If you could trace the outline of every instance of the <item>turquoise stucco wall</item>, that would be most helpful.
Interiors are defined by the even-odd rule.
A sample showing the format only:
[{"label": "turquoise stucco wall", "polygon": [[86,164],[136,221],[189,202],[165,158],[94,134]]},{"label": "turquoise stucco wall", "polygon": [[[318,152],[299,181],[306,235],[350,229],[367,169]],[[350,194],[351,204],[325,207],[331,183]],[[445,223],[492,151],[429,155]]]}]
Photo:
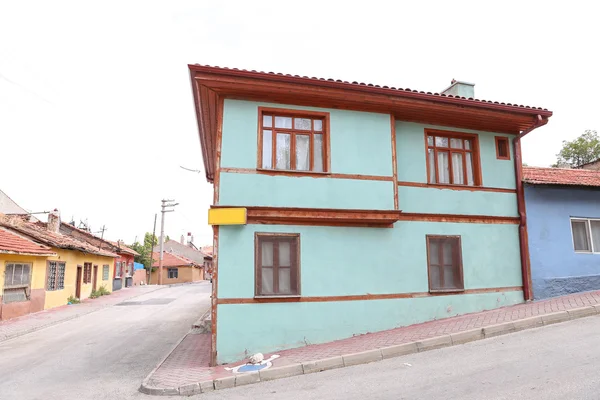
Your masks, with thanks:
[{"label": "turquoise stucco wall", "polygon": [[396,129],[398,172],[398,180],[412,182],[427,183],[427,171],[424,129],[426,128],[461,132],[479,135],[480,156],[483,186],[488,187],[515,189],[514,159],[512,140],[510,147],[511,160],[500,160],[496,159],[495,136],[511,137],[507,135],[464,129],[456,129],[440,126],[396,121]]},{"label": "turquoise stucco wall", "polygon": [[[468,224],[420,222],[397,222],[393,229],[266,225],[221,226],[219,236],[219,298],[252,298],[254,294],[254,232],[300,233],[302,296],[334,296],[372,294],[428,292],[425,234],[461,235],[465,289],[521,286],[517,225]],[[219,359],[223,362],[236,360],[244,349],[251,351],[267,351],[300,345],[305,340],[315,343],[351,336],[355,333],[381,330],[456,314],[483,310],[522,301],[522,293],[447,296],[415,299],[311,303],[219,305],[218,328]],[[240,329],[246,332],[242,341],[235,339]],[[274,310],[275,315],[266,310]]]},{"label": "turquoise stucco wall", "polygon": [[351,209],[393,209],[393,182],[389,181],[356,180],[352,179],[331,179],[327,178],[276,176],[257,174],[221,173],[219,205],[261,206],[288,207],[305,207]]},{"label": "turquoise stucco wall", "polygon": [[403,212],[414,213],[452,214],[475,215],[500,216],[514,217],[518,216],[516,194],[512,193],[489,192],[479,191],[472,191],[432,188],[399,186],[399,207]]},{"label": "turquoise stucco wall", "polygon": [[522,292],[507,292],[403,299],[332,302],[219,305],[217,324],[217,350],[219,363],[232,362],[243,359],[248,354],[259,352],[268,353],[283,349],[326,342],[359,334],[389,329],[462,314],[517,304],[523,302]]},{"label": "turquoise stucco wall", "polygon": [[330,120],[331,172],[335,173],[392,176],[391,133],[390,119],[389,114],[380,114],[372,113],[277,104],[226,99],[224,104],[221,167],[252,168],[257,168],[258,118],[258,106],[266,107],[295,109],[330,112]]}]

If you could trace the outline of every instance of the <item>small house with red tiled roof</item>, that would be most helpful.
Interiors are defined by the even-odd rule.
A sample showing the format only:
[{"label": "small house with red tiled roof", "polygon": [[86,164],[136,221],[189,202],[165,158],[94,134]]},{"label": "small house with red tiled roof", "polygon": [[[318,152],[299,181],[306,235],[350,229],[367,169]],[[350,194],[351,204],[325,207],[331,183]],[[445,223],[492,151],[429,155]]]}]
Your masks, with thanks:
[{"label": "small house with red tiled roof", "polygon": [[585,169],[571,169],[523,167],[523,178],[527,217],[527,228],[534,298],[540,299],[577,292],[600,289],[600,171]]},{"label": "small house with red tiled roof", "polygon": [[[78,238],[60,232],[61,223],[59,213],[55,210],[48,217],[48,223],[30,221],[28,215],[0,215],[0,259],[6,260],[0,264],[0,275],[5,281],[0,280],[2,291],[2,320],[31,312],[39,311],[67,304],[69,297],[84,299],[89,297],[92,292],[102,286],[110,289],[113,275],[111,267],[117,255],[112,249],[94,245]],[[11,306],[5,307],[9,302]]]},{"label": "small house with red tiled roof", "polygon": [[20,316],[29,313],[44,310],[46,266],[48,258],[58,255],[51,247],[39,243],[8,228],[0,226],[0,321]]},{"label": "small house with red tiled roof", "polygon": [[[267,352],[330,341],[456,315],[520,303],[531,298],[522,189],[520,138],[548,122],[552,112],[547,109],[476,99],[473,84],[454,80],[440,93],[321,78],[189,64],[194,104],[206,178],[215,188],[208,220],[213,227],[213,262],[212,322],[220,327],[213,332],[211,362],[222,363],[244,358],[246,353]],[[357,262],[368,252],[368,263]]]},{"label": "small house with red tiled roof", "polygon": [[[183,256],[165,251],[163,251],[163,258],[162,263],[163,275],[162,284],[184,283],[200,281],[204,279],[204,271],[201,264],[194,261]],[[152,266],[152,270],[149,283],[154,284],[159,284],[160,263],[159,256],[160,252],[152,252],[152,259],[155,260]]]}]

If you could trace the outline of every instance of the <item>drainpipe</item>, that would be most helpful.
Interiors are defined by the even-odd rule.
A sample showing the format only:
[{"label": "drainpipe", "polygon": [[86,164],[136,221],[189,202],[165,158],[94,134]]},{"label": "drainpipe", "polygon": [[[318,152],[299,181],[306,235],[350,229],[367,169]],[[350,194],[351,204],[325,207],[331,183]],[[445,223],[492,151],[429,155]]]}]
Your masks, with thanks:
[{"label": "drainpipe", "polygon": [[531,271],[529,259],[528,239],[527,228],[526,211],[524,195],[524,189],[522,181],[522,167],[521,146],[520,139],[533,130],[544,125],[548,122],[547,119],[543,119],[541,115],[537,115],[537,119],[533,125],[527,129],[523,131],[513,139],[515,171],[517,202],[519,217],[519,237],[523,287],[523,292],[525,301],[529,301],[533,300],[533,296],[531,284]]}]

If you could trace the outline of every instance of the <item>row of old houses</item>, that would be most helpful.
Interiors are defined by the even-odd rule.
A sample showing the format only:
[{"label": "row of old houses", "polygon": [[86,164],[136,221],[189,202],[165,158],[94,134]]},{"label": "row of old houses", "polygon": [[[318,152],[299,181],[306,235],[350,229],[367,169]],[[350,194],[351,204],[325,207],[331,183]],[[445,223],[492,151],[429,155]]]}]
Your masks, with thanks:
[{"label": "row of old houses", "polygon": [[575,291],[600,288],[600,171],[522,168],[521,138],[547,123],[553,112],[543,108],[480,100],[475,97],[473,84],[455,81],[440,94],[361,83],[196,65],[189,66],[206,178],[214,187],[213,203],[208,216],[214,232],[211,360],[214,365],[241,359],[248,353],[275,351],[504,306]]},{"label": "row of old houses", "polygon": [[[148,283],[148,277],[143,265],[135,262],[133,257],[140,255],[121,241],[111,241],[98,237],[87,231],[61,221],[57,209],[50,213],[46,223],[39,220],[20,207],[0,191],[0,212],[0,228],[0,320],[5,320],[67,304],[75,299],[81,300],[89,298],[92,293],[101,287],[109,291],[115,291],[127,287]],[[163,254],[164,284],[190,282],[204,280],[207,260],[211,257],[203,252],[193,250],[199,255],[190,254],[201,261],[192,260],[178,254],[171,246]],[[159,283],[158,268],[152,268],[151,280],[155,284]],[[158,267],[159,253],[154,253],[152,258],[156,261],[153,267]]]}]

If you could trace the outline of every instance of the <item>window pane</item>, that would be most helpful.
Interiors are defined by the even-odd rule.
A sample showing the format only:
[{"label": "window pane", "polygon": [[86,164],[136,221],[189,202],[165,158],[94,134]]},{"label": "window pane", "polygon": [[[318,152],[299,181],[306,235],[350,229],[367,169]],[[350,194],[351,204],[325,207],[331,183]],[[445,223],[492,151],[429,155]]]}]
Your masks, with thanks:
[{"label": "window pane", "polygon": [[472,155],[470,152],[466,153],[466,160],[467,184],[471,186],[475,185],[474,184],[473,170],[472,161]]},{"label": "window pane", "polygon": [[591,251],[590,246],[588,238],[587,223],[586,221],[578,221],[572,220],[571,222],[573,235],[574,251]]},{"label": "window pane", "polygon": [[439,255],[439,241],[435,240],[430,240],[429,243],[429,263],[432,264],[440,264]]},{"label": "window pane", "polygon": [[447,152],[437,152],[438,160],[438,173],[439,183],[450,183],[449,171],[448,154]]},{"label": "window pane", "polygon": [[452,255],[453,255],[452,243],[450,240],[447,240],[443,241],[443,250],[442,248],[443,254],[443,264],[446,265],[452,265],[453,263],[453,259]]},{"label": "window pane", "polygon": [[262,161],[262,168],[272,168],[272,130],[264,130],[263,133]]},{"label": "window pane", "polygon": [[23,273],[21,281],[21,284],[28,284],[30,280],[30,265],[28,264],[24,264],[23,267]]},{"label": "window pane", "polygon": [[314,120],[314,131],[322,131],[322,120]]},{"label": "window pane", "polygon": [[499,140],[498,141],[498,156],[500,157],[504,157],[504,158],[508,157],[508,141],[505,139],[501,139]]},{"label": "window pane", "polygon": [[286,128],[291,129],[292,127],[292,118],[290,117],[277,117],[276,115],[275,120],[275,127],[278,128]]},{"label": "window pane", "polygon": [[314,162],[313,171],[318,172],[324,172],[323,165],[323,134],[314,134]]},{"label": "window pane", "polygon": [[440,274],[440,268],[442,268],[437,266],[434,266],[430,267],[430,279],[431,289],[440,289],[441,287]]},{"label": "window pane", "polygon": [[60,290],[64,289],[64,285],[65,271],[66,264],[65,263],[62,263],[58,264],[58,275],[56,285],[57,283],[57,289]]},{"label": "window pane", "polygon": [[461,139],[450,139],[450,147],[453,148],[462,149],[463,147],[463,140]]},{"label": "window pane", "polygon": [[264,294],[272,294],[273,292],[273,268],[262,268],[261,275],[262,275],[261,286],[261,293]]},{"label": "window pane", "polygon": [[435,145],[438,147],[448,147],[448,138],[442,137],[436,137],[435,140]]},{"label": "window pane", "polygon": [[278,133],[276,139],[276,147],[277,145],[276,154],[276,168],[281,169],[290,170],[290,134],[282,134]]},{"label": "window pane", "polygon": [[262,242],[262,246],[261,250],[262,258],[261,263],[262,261],[262,266],[273,266],[273,243],[271,242]]},{"label": "window pane", "polygon": [[443,267],[444,275],[444,288],[451,289],[455,289],[458,287],[455,281],[454,267],[446,265]]},{"label": "window pane", "polygon": [[311,119],[301,118],[295,118],[294,121],[294,129],[305,130],[311,130]]},{"label": "window pane", "polygon": [[433,146],[434,142],[434,140],[432,136],[428,136],[427,139],[428,142],[428,146]]},{"label": "window pane", "polygon": [[21,280],[23,272],[23,265],[21,264],[14,264],[14,270],[12,277],[9,276],[8,284],[11,285],[17,285],[22,283]]},{"label": "window pane", "polygon": [[280,266],[284,267],[291,266],[290,257],[290,243],[288,242],[279,242],[278,246],[279,250],[279,266]]},{"label": "window pane", "polygon": [[470,150],[471,148],[471,141],[469,140],[464,140],[465,148],[466,149]]},{"label": "window pane", "polygon": [[600,221],[590,221],[592,234],[593,251],[596,252],[600,252]]},{"label": "window pane", "polygon": [[278,290],[279,288],[279,294],[290,294],[292,293],[291,288],[291,268],[279,268],[278,270],[279,278],[279,282],[278,283],[279,285]]},{"label": "window pane", "polygon": [[267,115],[263,116],[263,127],[272,127],[272,116],[265,116]]},{"label": "window pane", "polygon": [[428,153],[429,171],[429,183],[436,183],[435,172],[435,161],[434,157],[435,157],[433,149],[428,149]]},{"label": "window pane", "polygon": [[452,153],[452,158],[453,180],[453,184],[464,184],[463,160],[463,153]]},{"label": "window pane", "polygon": [[310,169],[310,135],[296,135],[296,170],[301,170],[306,171]]}]

